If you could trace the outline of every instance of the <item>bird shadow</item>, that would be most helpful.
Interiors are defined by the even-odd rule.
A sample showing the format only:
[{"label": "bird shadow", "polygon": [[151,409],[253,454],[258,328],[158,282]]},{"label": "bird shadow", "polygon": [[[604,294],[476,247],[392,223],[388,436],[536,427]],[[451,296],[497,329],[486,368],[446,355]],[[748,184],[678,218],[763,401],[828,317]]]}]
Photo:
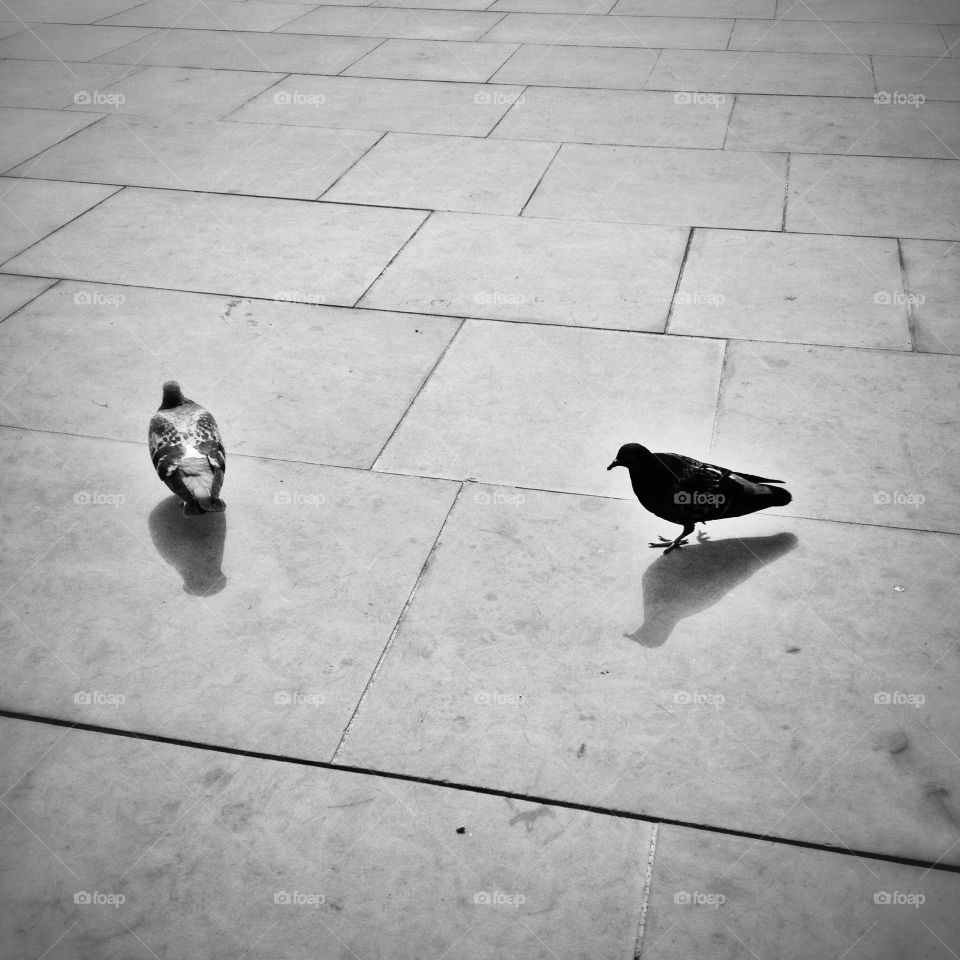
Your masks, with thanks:
[{"label": "bird shadow", "polygon": [[226,513],[208,513],[196,516],[184,516],[181,499],[171,496],[160,502],[149,514],[149,529],[154,545],[161,557],[181,575],[185,593],[196,596],[212,596],[223,590],[228,580],[221,569],[226,533]]},{"label": "bird shadow", "polygon": [[731,590],[762,568],[795,548],[799,540],[793,533],[784,532],[770,536],[710,541],[694,546],[688,546],[660,557],[651,564],[642,578],[644,623],[631,633],[625,633],[624,637],[648,648],[655,648],[664,644],[679,621],[710,608]]}]

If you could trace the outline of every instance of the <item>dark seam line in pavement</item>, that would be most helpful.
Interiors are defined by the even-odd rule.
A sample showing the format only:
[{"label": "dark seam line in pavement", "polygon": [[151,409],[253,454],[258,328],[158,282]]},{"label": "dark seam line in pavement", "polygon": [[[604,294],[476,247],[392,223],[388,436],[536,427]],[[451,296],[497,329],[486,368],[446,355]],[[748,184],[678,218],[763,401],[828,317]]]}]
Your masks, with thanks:
[{"label": "dark seam line in pavement", "polygon": [[322,201],[324,196],[331,190],[371,152],[376,147],[385,139],[389,132],[388,130],[380,134],[373,143],[361,152],[359,156],[343,170],[326,189],[313,199],[316,203]]},{"label": "dark seam line in pavement", "polygon": [[[350,69],[361,61],[381,48],[388,40],[383,38],[371,49],[357,56],[343,67],[335,74],[316,74],[319,76],[330,76],[343,77],[346,70]],[[300,74],[307,76],[311,74]],[[370,38],[371,40],[378,38]]]},{"label": "dark seam line in pavement", "polygon": [[[294,74],[291,72],[287,72],[282,74],[279,78],[234,107],[228,110],[222,116],[218,116],[213,119],[222,122],[237,122],[235,121],[228,121],[227,118],[238,112],[254,100],[264,95],[269,91],[290,78]],[[267,71],[271,73],[280,71]]]},{"label": "dark seam line in pavement", "polygon": [[[530,88],[531,85],[521,85],[519,84],[515,86],[522,86],[521,92],[517,95],[513,101],[485,135],[485,139],[489,139],[506,117],[511,114],[516,107],[523,102],[526,93]],[[499,138],[510,141],[515,138]],[[547,142],[556,142],[556,140],[548,140]]]},{"label": "dark seam line in pavement", "polygon": [[708,451],[712,453],[718,428],[724,388],[725,376],[731,349],[731,345],[729,341],[725,341],[722,355],[720,373],[718,380],[716,400]]},{"label": "dark seam line in pavement", "polygon": [[790,174],[791,158],[792,154],[788,152],[786,155],[784,190],[780,232],[786,232],[787,209],[788,205]]},{"label": "dark seam line in pavement", "polygon": [[[96,118],[93,122],[78,128],[55,142],[48,145],[25,159],[20,161],[1,173],[0,177],[11,177],[16,179],[43,180],[55,180],[59,182],[83,182],[90,183],[90,181],[60,181],[59,178],[30,177],[25,174],[12,174],[11,172],[18,167],[30,162],[49,150],[59,146],[83,131],[91,129],[105,120],[110,115],[105,115]],[[123,184],[116,184],[117,187],[123,187]],[[83,112],[75,112],[82,116]],[[101,184],[107,186],[112,184]]]},{"label": "dark seam line in pavement", "polygon": [[[142,2],[134,3],[120,11],[116,11],[98,19],[85,24],[67,24],[70,25],[79,25],[94,26],[98,25],[113,26],[122,26],[117,24],[106,24],[102,22],[113,17],[127,13],[146,5],[152,0],[142,0]],[[38,25],[46,25],[45,23]]]},{"label": "dark seam line in pavement", "polygon": [[[516,49],[510,53],[506,59],[491,73],[483,83],[489,83],[494,82],[492,78],[503,69],[513,58],[523,48],[524,44],[519,42],[515,42]],[[497,83],[507,83],[510,81],[494,81]],[[497,0],[493,0],[493,2],[497,2]]]},{"label": "dark seam line in pavement", "polygon": [[[509,12],[504,12],[491,26],[471,42],[481,42],[495,27],[499,25],[509,16]],[[518,41],[494,41],[497,42],[520,42]],[[492,13],[496,13],[500,11],[489,11]]]},{"label": "dark seam line in pavement", "polygon": [[[665,335],[669,335],[669,325],[672,318],[674,303],[681,284],[684,272],[696,227],[690,227],[687,238],[673,292],[672,293],[668,307],[667,315],[662,333]],[[727,338],[717,338],[725,340]]]},{"label": "dark seam line in pavement", "polygon": [[201,742],[31,714],[0,708],[0,717],[175,746],[221,754],[362,775],[532,803],[598,815],[649,823],[680,827],[745,839],[922,868],[948,873],[960,873],[960,865],[944,864],[928,860],[790,838],[646,814],[514,791],[352,765],[289,756]]},{"label": "dark seam line in pavement", "polygon": [[722,150],[726,150],[726,146],[730,130],[732,125],[733,117],[737,104],[739,93],[732,93],[733,100],[730,113],[728,115],[727,122],[725,126],[722,142],[719,149]]},{"label": "dark seam line in pavement", "polygon": [[[8,313],[0,317],[0,324],[12,317],[21,310],[27,307],[45,293],[51,290],[59,284],[63,282],[62,280],[54,280],[32,297]],[[25,277],[25,279],[52,279],[50,278],[37,278]],[[7,274],[8,277],[18,276],[20,275]]]},{"label": "dark seam line in pavement", "polygon": [[335,764],[368,693],[376,680],[386,657],[393,645],[410,607],[413,602],[426,573],[432,563],[440,542],[445,526],[465,487],[466,483],[462,481],[441,523],[436,536],[418,573],[406,600],[351,715],[344,728],[340,739],[332,755],[331,763]]},{"label": "dark seam line in pavement", "polygon": [[[5,265],[31,249],[35,246],[49,239],[61,230],[92,211],[111,198],[128,188],[124,186],[120,186],[109,194],[44,235],[5,259],[0,265],[1,274]],[[17,182],[21,180],[35,178],[10,178]],[[59,277],[55,279],[69,279]]]},{"label": "dark seam line in pavement", "polygon": [[424,377],[410,402],[406,407],[394,426],[389,435],[375,456],[368,469],[372,471],[376,470],[376,464],[397,432],[429,381],[446,356],[466,322],[466,319],[460,319],[459,323],[437,359]]},{"label": "dark seam line in pavement", "polygon": [[874,93],[875,97],[879,90],[878,80],[874,62],[874,55],[870,55],[866,56],[870,65],[871,76],[874,87]]},{"label": "dark seam line in pavement", "polygon": [[[517,215],[517,217],[522,217],[533,198],[563,147],[563,142],[558,143],[555,151],[545,167],[543,171]],[[542,141],[546,143],[550,141]]]},{"label": "dark seam line in pavement", "polygon": [[658,66],[663,57],[666,48],[661,48],[656,50],[656,55],[646,76],[638,89],[643,92],[650,92],[651,88],[646,85],[651,81]]},{"label": "dark seam line in pavement", "polygon": [[398,249],[388,261],[373,280],[354,301],[346,306],[356,309],[361,301],[381,279],[387,271],[430,219],[434,215],[434,211],[415,208],[407,208],[414,212],[418,212],[426,214],[408,238],[402,243]]},{"label": "dark seam line in pavement", "polygon": [[911,351],[917,353],[921,352],[918,347],[917,324],[914,306],[909,297],[911,290],[909,284],[903,249],[901,241],[898,237],[896,241],[902,289],[908,298],[905,305],[907,325]]}]

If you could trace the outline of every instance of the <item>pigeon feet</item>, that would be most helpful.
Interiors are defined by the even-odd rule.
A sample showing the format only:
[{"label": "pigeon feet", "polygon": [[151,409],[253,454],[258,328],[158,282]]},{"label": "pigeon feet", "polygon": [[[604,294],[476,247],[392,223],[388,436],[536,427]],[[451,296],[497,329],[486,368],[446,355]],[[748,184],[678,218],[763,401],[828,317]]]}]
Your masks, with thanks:
[{"label": "pigeon feet", "polygon": [[681,535],[678,539],[672,540],[663,537],[659,537],[659,542],[650,542],[649,547],[657,549],[664,549],[664,555],[687,544],[688,540]]}]

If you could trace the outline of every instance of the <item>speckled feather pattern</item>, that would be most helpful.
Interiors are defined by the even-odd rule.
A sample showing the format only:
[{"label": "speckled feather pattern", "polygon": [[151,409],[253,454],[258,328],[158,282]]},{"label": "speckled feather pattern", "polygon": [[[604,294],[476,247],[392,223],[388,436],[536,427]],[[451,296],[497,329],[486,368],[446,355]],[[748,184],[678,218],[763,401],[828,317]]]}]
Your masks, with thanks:
[{"label": "speckled feather pattern", "polygon": [[216,421],[206,409],[185,397],[183,402],[176,407],[158,410],[150,420],[148,437],[150,454],[158,474],[174,493],[188,501],[195,499],[185,487],[180,473],[188,463],[206,460],[210,467],[212,484],[209,496],[216,499],[222,484],[226,463],[225,451]]}]

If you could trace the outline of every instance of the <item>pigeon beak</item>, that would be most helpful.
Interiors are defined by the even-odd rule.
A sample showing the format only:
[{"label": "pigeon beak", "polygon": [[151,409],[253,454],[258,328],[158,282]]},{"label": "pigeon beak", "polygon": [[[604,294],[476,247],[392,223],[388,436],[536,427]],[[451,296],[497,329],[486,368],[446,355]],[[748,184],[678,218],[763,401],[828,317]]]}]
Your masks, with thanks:
[{"label": "pigeon beak", "polygon": [[622,465],[619,460],[615,460],[606,468],[608,472],[609,471],[618,466]]}]

